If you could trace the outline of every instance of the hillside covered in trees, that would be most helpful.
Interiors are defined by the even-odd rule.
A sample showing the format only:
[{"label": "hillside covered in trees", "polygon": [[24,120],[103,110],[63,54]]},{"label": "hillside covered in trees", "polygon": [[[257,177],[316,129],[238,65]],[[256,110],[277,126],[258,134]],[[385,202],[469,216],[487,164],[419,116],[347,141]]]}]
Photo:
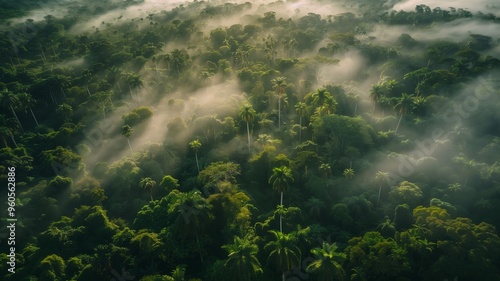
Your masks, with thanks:
[{"label": "hillside covered in trees", "polygon": [[[309,280],[396,281],[500,280],[500,35],[500,5],[484,0],[471,3],[459,1],[294,0],[284,1],[116,1],[45,1],[0,1],[0,31],[0,169],[2,208],[0,236],[0,280],[91,280],[192,281]],[[15,233],[15,274],[10,271],[9,219],[8,206],[15,206],[16,222]],[[5,188],[15,175],[15,191]],[[15,204],[7,203],[14,192]]]}]

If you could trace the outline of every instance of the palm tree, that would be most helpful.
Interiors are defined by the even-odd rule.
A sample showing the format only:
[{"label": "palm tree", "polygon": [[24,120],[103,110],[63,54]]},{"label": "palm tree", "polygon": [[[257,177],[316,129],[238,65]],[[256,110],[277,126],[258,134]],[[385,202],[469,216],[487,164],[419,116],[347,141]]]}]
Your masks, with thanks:
[{"label": "palm tree", "polygon": [[355,105],[354,110],[354,114],[352,115],[356,116],[357,114],[358,102],[359,104],[360,99],[359,95],[352,93],[348,93],[348,97],[353,101]]},{"label": "palm tree", "polygon": [[7,140],[6,142],[5,136],[9,135],[11,139],[15,146],[16,147],[18,147],[14,137],[13,132],[14,131],[18,128],[19,125],[14,118],[6,118],[8,117],[0,113],[0,133],[3,143],[5,147],[8,147]]},{"label": "palm tree", "polygon": [[409,112],[410,112],[414,105],[414,102],[413,95],[409,95],[405,93],[403,93],[401,97],[397,102],[395,106],[395,109],[400,116],[397,126],[395,130],[395,133],[397,133],[402,117]]},{"label": "palm tree", "polygon": [[175,49],[170,53],[169,60],[176,69],[177,71],[177,76],[180,76],[180,72],[182,68],[186,65],[189,59],[189,55],[183,50],[182,51],[177,49]]},{"label": "palm tree", "polygon": [[301,253],[299,248],[297,246],[297,239],[294,235],[290,234],[285,234],[272,230],[271,229],[270,233],[274,235],[275,241],[272,241],[265,245],[265,250],[269,250],[270,252],[268,259],[268,264],[272,259],[274,262],[277,270],[282,270],[282,281],[285,281],[285,272],[292,269],[292,268],[300,263],[300,257]]},{"label": "palm tree", "polygon": [[180,236],[181,237],[187,237],[194,234],[197,242],[201,263],[204,263],[202,252],[202,249],[199,238],[199,231],[204,229],[212,221],[213,217],[211,210],[212,206],[210,204],[202,195],[200,191],[196,190],[187,193],[179,192],[174,193],[175,198],[169,206],[168,213],[176,215],[174,221],[175,229]]},{"label": "palm tree", "polygon": [[353,169],[351,168],[347,168],[349,169],[345,169],[343,173],[344,177],[349,180],[353,178],[355,174]]},{"label": "palm tree", "polygon": [[20,102],[18,98],[15,94],[11,92],[6,89],[4,89],[0,99],[3,106],[8,107],[10,108],[12,112],[14,117],[19,125],[19,129],[20,128],[22,133],[24,133],[24,129],[16,113],[15,109],[18,109],[20,106]]},{"label": "palm tree", "polygon": [[195,140],[191,142],[190,141],[189,145],[193,150],[195,153],[196,162],[197,166],[198,173],[200,173],[199,163],[198,160],[197,153],[198,151],[201,147],[201,142],[199,140]]},{"label": "palm tree", "polygon": [[285,77],[280,77],[276,78],[271,81],[273,84],[273,89],[278,99],[278,129],[280,129],[281,121],[281,100],[285,95],[285,90],[287,86]]},{"label": "palm tree", "polygon": [[321,210],[326,207],[325,202],[320,199],[313,197],[311,197],[306,201],[304,206],[309,209],[309,213],[312,217],[317,218],[319,218],[321,214]]},{"label": "palm tree", "polygon": [[20,93],[17,95],[18,97],[20,108],[24,110],[26,114],[26,110],[29,109],[30,112],[35,121],[36,125],[39,126],[37,119],[32,110],[32,107],[36,104],[36,100],[32,98],[32,97],[30,94],[26,93]]},{"label": "palm tree", "polygon": [[321,117],[321,112],[323,108],[327,103],[329,99],[333,99],[333,98],[329,92],[324,88],[319,88],[321,89],[317,89],[315,93],[312,95],[314,104],[319,108],[318,113],[319,117]]},{"label": "palm tree", "polygon": [[330,176],[331,172],[331,168],[329,164],[325,163],[322,163],[319,167],[319,172],[321,176],[325,181],[325,184],[328,189],[328,181],[327,181]]},{"label": "palm tree", "polygon": [[307,112],[307,107],[306,103],[302,102],[298,102],[295,106],[296,111],[299,116],[299,142],[301,142],[302,123],[302,118],[305,117],[305,116]]},{"label": "palm tree", "polygon": [[341,252],[337,252],[338,248],[335,242],[331,244],[323,242],[321,248],[315,248],[310,251],[317,258],[307,266],[306,271],[311,273],[316,274],[318,281],[328,281],[343,280],[345,276],[345,272],[341,264],[346,258],[346,254]]},{"label": "palm tree", "polygon": [[[140,76],[138,75],[133,74],[129,74],[127,78],[127,81],[131,98],[133,98],[132,91],[133,90],[141,88],[143,86],[143,82]],[[138,95],[139,101],[140,102],[141,102],[140,98]]]},{"label": "palm tree", "polygon": [[380,199],[382,185],[386,184],[389,177],[389,174],[386,172],[378,171],[375,176],[375,179],[379,186],[379,191],[377,199],[377,202],[376,206],[378,207]]},{"label": "palm tree", "polygon": [[[283,193],[287,190],[289,186],[294,180],[291,171],[291,169],[285,166],[280,166],[282,167],[277,167],[273,168],[273,174],[269,179],[269,183],[272,184],[274,190],[276,190],[280,192],[281,199],[280,200],[280,206],[283,206]],[[280,232],[282,232],[282,216],[280,213]]]},{"label": "palm tree", "polygon": [[258,246],[250,241],[246,239],[235,236],[233,240],[233,244],[225,245],[221,247],[228,251],[228,258],[225,263],[225,267],[230,271],[230,275],[237,280],[242,281],[248,281],[252,279],[252,277],[257,277],[258,275],[263,273],[262,267],[257,257],[258,251]]},{"label": "palm tree", "polygon": [[370,94],[369,95],[371,99],[372,99],[374,103],[372,113],[373,114],[375,110],[376,105],[384,96],[384,90],[381,84],[374,84],[370,90]]},{"label": "palm tree", "polygon": [[131,153],[132,154],[133,154],[132,145],[131,147],[130,141],[129,139],[132,134],[133,130],[129,125],[126,125],[122,126],[121,134],[125,137],[128,139],[127,140]]},{"label": "palm tree", "polygon": [[116,83],[121,94],[122,91],[120,83],[120,81],[123,75],[123,71],[118,67],[114,66],[109,69],[108,78],[109,82],[113,84],[114,83]]},{"label": "palm tree", "polygon": [[172,280],[175,281],[185,281],[185,276],[186,266],[184,265],[177,265],[175,269],[172,272]]},{"label": "palm tree", "polygon": [[148,177],[147,178],[143,178],[140,182],[140,187],[148,191],[150,195],[151,201],[153,200],[152,195],[152,191],[156,183],[152,178]]},{"label": "palm tree", "polygon": [[251,153],[251,149],[250,144],[251,144],[250,135],[249,123],[254,121],[255,116],[256,112],[255,111],[252,107],[251,105],[245,105],[241,108],[240,112],[240,116],[246,123],[247,131],[248,143],[248,147],[249,153]]}]

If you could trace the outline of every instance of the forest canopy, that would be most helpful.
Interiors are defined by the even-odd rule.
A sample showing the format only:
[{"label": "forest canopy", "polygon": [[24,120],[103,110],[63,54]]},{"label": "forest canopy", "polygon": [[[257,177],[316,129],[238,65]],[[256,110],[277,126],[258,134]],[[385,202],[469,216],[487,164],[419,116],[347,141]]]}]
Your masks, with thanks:
[{"label": "forest canopy", "polygon": [[[0,180],[11,185],[0,192],[4,199],[0,237],[0,275],[2,280],[187,280],[191,281],[268,280],[415,280],[500,280],[500,130],[500,67],[499,6],[488,1],[374,1],[364,0],[224,1],[172,1],[136,0],[76,1],[47,0],[43,1],[0,1],[0,51]],[[9,241],[9,205],[15,206],[15,245]]]}]

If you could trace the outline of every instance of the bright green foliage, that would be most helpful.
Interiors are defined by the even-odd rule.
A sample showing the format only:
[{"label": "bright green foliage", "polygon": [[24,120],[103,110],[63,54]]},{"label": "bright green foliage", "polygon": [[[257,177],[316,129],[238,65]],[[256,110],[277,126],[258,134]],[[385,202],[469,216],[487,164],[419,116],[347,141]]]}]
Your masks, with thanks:
[{"label": "bright green foliage", "polygon": [[273,264],[273,267],[278,271],[284,272],[290,270],[293,266],[297,266],[299,265],[301,253],[299,248],[297,246],[297,238],[291,234],[284,234],[280,232],[272,230],[268,231],[274,236],[274,241],[270,241],[265,247],[265,250],[269,252],[268,263]]},{"label": "bright green foliage", "polygon": [[346,258],[346,254],[341,252],[337,252],[338,248],[335,243],[331,244],[323,241],[322,248],[315,248],[310,251],[316,258],[312,263],[307,266],[307,271],[312,273],[318,277],[316,277],[318,281],[327,281],[344,280],[345,272],[342,266],[342,264]]},{"label": "bright green foliage", "polygon": [[69,193],[71,188],[73,184],[73,180],[71,178],[65,177],[57,176],[52,180],[51,180],[45,190],[46,195],[54,198],[58,198],[65,193]]},{"label": "bright green foliage", "polygon": [[65,280],[65,271],[66,265],[63,259],[59,256],[54,254],[46,257],[39,263],[38,268],[40,275],[40,280],[49,281],[49,280],[56,281],[61,280]]},{"label": "bright green foliage", "polygon": [[143,178],[140,182],[140,187],[147,191],[150,195],[151,200],[153,200],[152,193],[154,188],[156,184],[156,182],[149,177],[145,178]]},{"label": "bright green foliage", "polygon": [[273,175],[270,177],[269,182],[272,185],[273,189],[274,189],[280,192],[285,192],[288,188],[290,184],[294,181],[292,176],[291,169],[285,166],[280,166],[282,167],[277,167],[273,168]]},{"label": "bright green foliage", "polygon": [[389,193],[390,198],[397,204],[407,204],[412,207],[414,207],[419,204],[423,197],[423,194],[420,188],[415,184],[407,181],[403,181]]},{"label": "bright green foliage", "polygon": [[[498,232],[500,225],[500,114],[498,38],[489,33],[499,24],[496,7],[476,0],[470,12],[459,0],[456,7],[403,6],[379,1],[353,1],[345,7],[338,1],[315,1],[304,10],[297,1],[167,1],[167,5],[149,5],[151,1],[43,1],[17,0],[0,5],[0,25],[4,33],[0,41],[0,177],[6,195],[16,214],[16,254],[16,274],[8,274],[7,251],[0,254],[0,280],[152,280],[187,281],[272,280],[318,280],[385,281],[500,280],[500,251]],[[1,243],[8,241],[5,228],[0,233]],[[449,32],[467,27],[467,32]]]},{"label": "bright green foliage", "polygon": [[368,280],[379,280],[385,278],[395,278],[409,272],[410,268],[406,250],[400,246],[391,238],[384,238],[379,232],[367,232],[361,237],[357,237],[350,239],[348,243],[349,245],[346,250],[348,254],[348,268],[358,268],[364,272],[368,278]]},{"label": "bright green foliage", "polygon": [[228,251],[228,257],[225,263],[230,275],[235,280],[244,281],[255,280],[263,272],[262,267],[258,259],[257,260],[258,249],[257,245],[248,239],[236,237],[235,235],[233,244],[229,244],[222,247]]},{"label": "bright green foliage", "polygon": [[167,194],[174,189],[178,189],[180,186],[177,179],[176,179],[169,175],[167,175],[163,177],[159,185],[160,188],[164,190]]},{"label": "bright green foliage", "polygon": [[153,111],[148,107],[143,107],[145,106],[136,108],[129,113],[127,114],[122,116],[122,119],[126,125],[133,126],[145,121],[153,116]]}]

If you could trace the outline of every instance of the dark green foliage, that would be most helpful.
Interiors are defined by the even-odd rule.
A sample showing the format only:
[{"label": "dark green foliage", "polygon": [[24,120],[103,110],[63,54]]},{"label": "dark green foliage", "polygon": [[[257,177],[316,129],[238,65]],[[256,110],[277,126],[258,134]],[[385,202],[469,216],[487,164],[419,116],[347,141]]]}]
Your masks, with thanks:
[{"label": "dark green foliage", "polygon": [[[308,1],[307,9],[298,1],[223,3],[228,1],[189,1],[150,6],[150,1],[20,1],[0,5],[2,32],[0,40],[0,177],[5,187],[0,192],[16,210],[16,247],[16,275],[8,274],[8,252],[0,254],[0,280],[167,280],[171,281],[288,280],[499,280],[500,268],[500,213],[499,76],[498,39],[492,31],[498,30],[497,7],[479,2],[470,7],[408,7],[397,1]],[[0,232],[1,243],[11,242],[5,232]]]}]

